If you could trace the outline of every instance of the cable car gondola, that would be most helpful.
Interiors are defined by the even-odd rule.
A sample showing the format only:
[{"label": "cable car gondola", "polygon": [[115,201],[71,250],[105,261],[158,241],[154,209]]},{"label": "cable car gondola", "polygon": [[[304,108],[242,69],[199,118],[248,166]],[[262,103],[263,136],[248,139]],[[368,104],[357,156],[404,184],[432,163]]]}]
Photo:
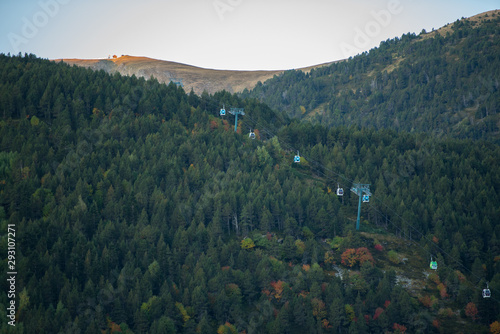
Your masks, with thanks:
[{"label": "cable car gondola", "polygon": [[255,133],[252,131],[250,131],[249,136],[250,139],[255,139],[256,137]]},{"label": "cable car gondola", "polygon": [[343,196],[344,192],[342,187],[341,189],[338,184],[337,193],[336,191],[338,197],[339,196]]},{"label": "cable car gondola", "polygon": [[300,160],[299,151],[297,151],[297,155],[295,155],[294,159],[294,163],[300,163]]},{"label": "cable car gondola", "polygon": [[365,202],[369,202],[369,195],[363,195],[362,197],[362,201]]},{"label": "cable car gondola", "polygon": [[225,116],[226,114],[225,105],[222,106],[224,107],[220,109],[220,116]]},{"label": "cable car gondola", "polygon": [[433,261],[432,257],[431,255],[430,268],[430,269],[435,270],[437,270],[437,261]]},{"label": "cable car gondola", "polygon": [[491,296],[491,292],[489,288],[488,283],[487,284],[487,288],[485,289],[483,289],[482,294],[483,298],[490,298]]}]

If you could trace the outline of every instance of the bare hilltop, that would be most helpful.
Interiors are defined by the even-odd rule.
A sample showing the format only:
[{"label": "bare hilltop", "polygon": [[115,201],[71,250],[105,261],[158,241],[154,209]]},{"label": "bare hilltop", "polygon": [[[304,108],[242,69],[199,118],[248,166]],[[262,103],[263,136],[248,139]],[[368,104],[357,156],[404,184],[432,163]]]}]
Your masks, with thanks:
[{"label": "bare hilltop", "polygon": [[[167,83],[171,81],[182,84],[186,92],[193,90],[195,93],[200,94],[205,91],[212,94],[218,91],[225,90],[232,93],[243,91],[245,88],[252,89],[259,81],[263,82],[285,71],[283,70],[237,71],[238,70],[222,70],[208,69],[180,63],[143,57],[123,55],[118,57],[114,56],[107,59],[57,59],[54,61],[62,61],[71,65],[75,65],[90,68],[96,70],[103,70],[110,73],[118,72],[123,75],[150,78],[151,76],[155,78],[160,82]],[[331,64],[327,63],[299,69],[307,72],[312,68]]]}]

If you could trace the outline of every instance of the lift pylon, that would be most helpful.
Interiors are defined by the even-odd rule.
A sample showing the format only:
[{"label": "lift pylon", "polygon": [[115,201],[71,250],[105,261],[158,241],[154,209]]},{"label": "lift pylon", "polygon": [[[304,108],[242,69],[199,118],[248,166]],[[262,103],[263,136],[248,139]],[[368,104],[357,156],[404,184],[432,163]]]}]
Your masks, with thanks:
[{"label": "lift pylon", "polygon": [[244,108],[231,108],[229,112],[231,114],[235,116],[235,133],[237,130],[237,123],[238,115],[245,115],[244,110]]},{"label": "lift pylon", "polygon": [[370,184],[366,184],[354,183],[352,189],[351,187],[351,191],[358,195],[359,199],[358,208],[358,212],[356,226],[356,230],[359,230],[360,222],[360,214],[361,208],[362,198],[366,196],[371,196],[371,193],[369,188]]}]

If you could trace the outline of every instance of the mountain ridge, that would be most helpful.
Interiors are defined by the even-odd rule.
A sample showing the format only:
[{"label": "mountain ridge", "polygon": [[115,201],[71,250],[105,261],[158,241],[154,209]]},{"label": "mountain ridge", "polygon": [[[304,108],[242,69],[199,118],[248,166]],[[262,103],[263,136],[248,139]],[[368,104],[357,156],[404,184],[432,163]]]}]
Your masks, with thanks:
[{"label": "mountain ridge", "polygon": [[[200,95],[205,91],[212,94],[218,91],[225,90],[231,93],[240,92],[246,89],[252,89],[259,81],[263,82],[273,77],[282,73],[287,70],[223,70],[211,69],[170,61],[157,59],[141,56],[123,55],[119,57],[104,59],[86,59],[68,58],[54,59],[54,61],[62,61],[71,65],[75,65],[90,68],[94,70],[103,70],[110,73],[118,72],[123,75],[142,77],[148,79],[152,76],[162,83],[168,83],[171,81],[181,83],[187,93],[192,89],[196,94]],[[307,72],[314,68],[328,65],[334,62],[330,62],[297,69],[302,71]]]},{"label": "mountain ridge", "polygon": [[[198,96],[205,91],[210,94],[223,90],[233,93],[238,93],[246,90],[252,90],[259,82],[263,83],[276,75],[280,75],[289,70],[294,69],[270,70],[225,70],[205,68],[193,65],[141,56],[122,55],[121,57],[88,59],[68,58],[53,59],[53,61],[61,61],[73,65],[90,68],[94,70],[103,70],[109,73],[117,72],[123,75],[134,75],[148,79],[152,76],[162,83],[168,83],[172,81],[182,84],[187,93],[192,89]],[[489,15],[500,12],[498,10],[492,10],[462,19],[477,22],[485,20]],[[296,69],[308,74],[312,69],[326,66],[347,60],[341,59]],[[432,37],[438,33],[444,36],[450,29],[452,22],[426,34],[426,38]]]},{"label": "mountain ridge", "polygon": [[500,10],[495,10],[457,21],[440,29],[427,33],[424,29],[420,34],[410,33],[381,42],[379,46],[342,62],[314,70],[307,74],[297,71],[289,71],[257,86],[252,91],[244,91],[240,96],[256,98],[273,108],[286,111],[290,116],[330,126],[358,126],[379,128],[392,128],[405,131],[427,132],[440,136],[446,135],[458,138],[486,139],[496,141],[500,140],[500,106],[498,102],[500,50]]}]

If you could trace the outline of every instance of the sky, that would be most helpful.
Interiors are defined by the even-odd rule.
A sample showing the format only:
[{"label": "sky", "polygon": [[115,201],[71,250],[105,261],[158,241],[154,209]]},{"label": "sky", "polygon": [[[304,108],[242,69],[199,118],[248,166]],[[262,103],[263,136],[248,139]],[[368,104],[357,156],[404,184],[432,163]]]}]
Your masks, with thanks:
[{"label": "sky", "polygon": [[205,68],[239,70],[281,70],[305,67],[347,58],[377,46],[384,40],[395,38],[409,32],[419,34],[422,30],[431,31],[463,17],[469,17],[489,10],[500,9],[500,0],[343,0],[131,0],[0,0],[0,53],[32,53],[42,58],[54,59],[63,58],[80,58],[85,59],[106,58],[110,55],[133,55],[178,62]]}]

